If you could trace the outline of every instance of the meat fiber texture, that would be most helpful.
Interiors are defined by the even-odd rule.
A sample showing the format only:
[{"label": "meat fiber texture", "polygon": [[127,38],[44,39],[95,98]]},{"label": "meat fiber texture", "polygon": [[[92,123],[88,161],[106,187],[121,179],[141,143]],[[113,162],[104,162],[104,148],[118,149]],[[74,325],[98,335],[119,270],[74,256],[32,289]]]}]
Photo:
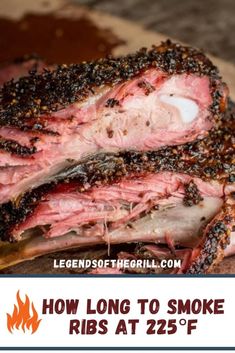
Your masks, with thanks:
[{"label": "meat fiber texture", "polygon": [[154,150],[167,146],[175,146],[203,137],[220,122],[226,107],[228,89],[220,78],[217,70],[205,56],[196,50],[167,42],[148,51],[142,50],[133,55],[116,59],[112,58],[76,65],[59,67],[53,71],[48,70],[41,74],[31,73],[31,75],[5,84],[1,93],[0,122],[0,202],[5,202],[30,188],[39,184],[73,162],[95,153],[128,150],[145,151]]},{"label": "meat fiber texture", "polygon": [[53,71],[48,70],[41,74],[32,73],[18,80],[6,83],[2,89],[0,115],[0,203],[0,238],[18,243],[3,246],[4,255],[0,257],[0,268],[26,259],[63,249],[106,244],[109,248],[121,244],[125,248],[126,244],[137,244],[130,252],[125,251],[117,252],[116,257],[152,258],[173,257],[182,259],[181,273],[208,273],[222,257],[234,225],[235,209],[233,198],[234,188],[234,122],[233,107],[226,110],[228,90],[212,63],[200,52],[168,41],[148,51],[142,50],[133,55],[117,59],[111,58],[76,65],[59,67]]}]

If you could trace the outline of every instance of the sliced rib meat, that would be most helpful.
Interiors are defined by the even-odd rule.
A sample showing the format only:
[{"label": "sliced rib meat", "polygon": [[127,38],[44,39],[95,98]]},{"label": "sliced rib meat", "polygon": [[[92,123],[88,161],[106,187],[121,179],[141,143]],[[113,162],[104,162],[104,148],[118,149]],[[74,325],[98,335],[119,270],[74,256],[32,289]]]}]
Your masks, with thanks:
[{"label": "sliced rib meat", "polygon": [[[113,184],[109,186],[95,187],[83,192],[76,192],[76,184],[71,186],[71,191],[63,192],[53,192],[44,196],[30,216],[24,221],[15,225],[15,229],[11,229],[11,237],[18,239],[23,232],[29,229],[39,226],[44,227],[49,225],[51,227],[44,234],[45,237],[53,237],[60,236],[67,233],[72,230],[83,236],[98,235],[108,242],[108,238],[114,243],[119,242],[119,239],[122,235],[121,243],[129,240],[139,241],[147,235],[142,234],[141,221],[139,235],[140,239],[132,239],[132,233],[136,236],[136,231],[128,228],[129,222],[139,218],[144,214],[150,213],[148,217],[143,220],[143,227],[146,222],[149,228],[151,222],[145,220],[154,215],[153,208],[162,207],[163,213],[155,211],[158,216],[156,221],[154,217],[152,228],[157,221],[161,229],[167,219],[167,228],[163,233],[161,230],[155,234],[156,240],[162,236],[164,232],[169,231],[180,214],[182,216],[189,199],[191,200],[191,205],[200,203],[199,211],[201,210],[201,217],[203,217],[203,207],[204,197],[208,197],[208,212],[216,213],[222,204],[223,188],[219,183],[208,183],[196,178],[192,181],[190,176],[165,172],[156,174],[150,174],[143,177],[127,179]],[[171,213],[167,216],[163,209],[173,208],[175,204],[183,206],[173,211],[173,220],[170,221]],[[198,195],[188,193],[187,185],[192,182]],[[153,235],[150,231],[150,240]],[[207,222],[209,216],[205,215]],[[196,225],[193,223],[192,229]]]},{"label": "sliced rib meat", "polygon": [[205,179],[214,180],[212,179],[234,181],[235,166],[233,162],[235,157],[234,152],[234,116],[229,110],[222,122],[222,126],[216,130],[211,131],[206,138],[182,145],[169,147],[165,147],[155,151],[143,152],[127,151],[116,153],[99,154],[82,159],[80,163],[70,159],[67,160],[58,165],[56,164],[52,166],[48,165],[42,169],[37,165],[29,166],[5,167],[0,169],[0,202],[4,202],[23,193],[29,188],[35,187],[43,182],[53,179],[54,177],[47,177],[51,174],[58,175],[66,167],[70,166],[70,170],[74,173],[77,171],[83,174],[88,172],[87,167],[87,163],[95,170],[108,168],[108,171],[118,161],[117,169],[120,164],[124,176],[126,168],[133,171],[149,170],[156,172],[163,170],[185,173]]},{"label": "sliced rib meat", "polygon": [[[121,182],[130,179],[137,178],[142,178],[149,174],[156,178],[160,175],[158,173],[169,169],[183,173],[193,177],[200,176],[197,182],[199,189],[203,186],[203,180],[209,180],[205,186],[208,190],[207,195],[213,196],[215,191],[220,195],[232,192],[234,184],[231,182],[233,177],[233,168],[224,167],[219,159],[217,160],[222,178],[218,181],[214,181],[207,176],[208,168],[212,176],[216,166],[212,157],[213,166],[209,169],[208,160],[206,160],[206,168],[204,167],[205,159],[202,159],[202,166],[185,161],[178,160],[176,155],[171,156],[166,154],[160,155],[156,152],[143,153],[129,152],[115,154],[102,154],[88,158],[83,161],[63,170],[45,183],[31,189],[9,202],[5,203],[0,206],[0,234],[3,239],[12,238],[11,233],[13,229],[27,219],[50,193],[66,193],[76,191],[81,193],[87,191],[93,187],[111,185],[116,182]],[[177,174],[175,174],[170,181],[163,177],[162,187],[167,187],[168,184],[174,188],[175,184],[174,180],[177,180]],[[168,175],[167,173],[162,175]]]},{"label": "sliced rib meat", "polygon": [[[135,54],[116,59],[112,58],[76,65],[59,67],[53,71],[47,71],[40,75],[34,73],[15,82],[5,84],[1,94],[0,123],[0,167],[15,167],[14,182],[9,178],[8,184],[2,183],[0,194],[2,202],[9,199],[10,189],[19,188],[31,184],[39,183],[68,161],[80,159],[99,151],[112,152],[132,149],[143,151],[155,150],[165,146],[175,146],[204,136],[221,121],[226,107],[227,89],[218,75],[217,70],[200,51],[167,42],[148,51],[142,50]],[[8,169],[2,169],[3,180],[7,180]],[[33,169],[30,174],[29,167]]]},{"label": "sliced rib meat", "polygon": [[[119,253],[118,256],[124,258],[148,258],[157,259],[178,258],[182,260],[180,269],[176,269],[176,272],[198,273],[209,272],[216,263],[222,258],[224,249],[229,241],[230,232],[234,223],[234,205],[225,203],[221,208],[221,199],[206,197],[202,207],[199,205],[188,207],[184,206],[183,217],[179,225],[179,233],[175,231],[172,235],[181,234],[175,242],[169,248],[169,238],[166,236],[153,240],[152,238],[149,243],[146,238],[147,243],[141,242],[134,246],[131,252],[125,253]],[[0,267],[1,269],[10,265],[45,254],[65,249],[74,248],[81,248],[89,246],[91,254],[96,244],[101,244],[105,241],[99,236],[87,236],[77,235],[74,231],[63,236],[47,239],[36,235],[26,238],[20,242],[9,245],[2,245],[2,255],[0,259]],[[153,229],[152,224],[156,222],[154,226],[159,226],[159,222],[158,215],[162,212],[166,212],[166,216],[172,214],[174,222],[179,214],[179,205],[175,205],[175,207],[156,210],[152,217],[144,216],[142,220],[132,222],[133,234],[141,229],[140,221],[144,227],[141,231],[145,231],[149,235],[149,230]],[[209,211],[209,217],[210,223],[206,226],[206,221],[201,217]],[[121,242],[126,231],[120,228],[120,237],[119,241]],[[127,246],[126,242],[120,244],[124,250]],[[130,246],[136,243],[132,243],[133,239],[128,238]],[[211,204],[215,208],[212,214]],[[175,273],[175,269],[169,271]],[[165,223],[164,227],[168,227]]]}]

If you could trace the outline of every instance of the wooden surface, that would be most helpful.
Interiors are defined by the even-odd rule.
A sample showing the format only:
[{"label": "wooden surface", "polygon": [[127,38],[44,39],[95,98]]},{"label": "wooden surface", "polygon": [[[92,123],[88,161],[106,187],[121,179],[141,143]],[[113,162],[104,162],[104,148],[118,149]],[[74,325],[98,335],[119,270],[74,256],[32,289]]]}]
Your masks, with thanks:
[{"label": "wooden surface", "polygon": [[235,42],[234,38],[235,26],[235,0],[208,0],[204,1],[200,0],[120,0],[116,1],[104,0],[72,0],[76,4],[81,4],[89,6],[93,10],[98,10],[123,18],[133,21],[145,27],[146,29],[165,34],[170,37],[175,37],[180,40],[207,51],[212,54],[234,63],[235,65]]},{"label": "wooden surface", "polygon": [[[77,18],[83,16],[89,17],[99,27],[112,29],[112,32],[119,38],[124,40],[125,44],[120,45],[114,49],[113,54],[118,55],[134,51],[143,46],[150,46],[154,43],[158,43],[169,36],[146,30],[139,25],[126,20],[111,16],[102,12],[93,12],[84,7],[74,5],[63,0],[47,0],[46,5],[44,0],[33,1],[29,0],[1,0],[0,5],[0,15],[7,16],[13,18],[18,18],[27,12],[44,12],[44,13],[53,11],[58,16],[65,16]],[[12,270],[13,272],[22,273],[37,273],[48,272],[53,260],[54,255],[45,256],[43,260],[39,259],[29,262],[31,263],[15,266]],[[231,98],[235,99],[235,66],[232,64],[216,57],[212,57],[212,59],[216,65],[220,68],[223,78],[229,85]],[[218,267],[215,272],[218,273],[235,273],[235,259],[230,258],[223,261]],[[66,253],[69,259],[69,252]]]}]

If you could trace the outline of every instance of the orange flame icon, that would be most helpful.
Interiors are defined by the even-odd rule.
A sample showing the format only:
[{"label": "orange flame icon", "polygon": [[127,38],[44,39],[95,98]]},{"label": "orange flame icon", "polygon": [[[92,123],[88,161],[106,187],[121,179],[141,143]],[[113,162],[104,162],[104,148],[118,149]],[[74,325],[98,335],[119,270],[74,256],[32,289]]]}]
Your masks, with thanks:
[{"label": "orange flame icon", "polygon": [[34,306],[33,301],[31,304],[29,298],[26,294],[24,303],[20,298],[19,289],[16,296],[18,307],[14,304],[14,309],[12,314],[11,316],[8,312],[7,315],[7,325],[8,329],[12,334],[12,331],[15,327],[18,331],[21,328],[25,333],[25,328],[27,328],[27,330],[32,330],[32,334],[34,334],[37,330],[42,319],[38,320],[38,314]]}]

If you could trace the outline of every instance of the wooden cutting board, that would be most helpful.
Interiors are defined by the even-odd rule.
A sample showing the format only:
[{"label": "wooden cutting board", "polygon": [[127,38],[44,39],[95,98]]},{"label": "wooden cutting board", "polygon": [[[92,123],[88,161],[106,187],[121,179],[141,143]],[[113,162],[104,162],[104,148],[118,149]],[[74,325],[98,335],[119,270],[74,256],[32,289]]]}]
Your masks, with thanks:
[{"label": "wooden cutting board", "polygon": [[[66,0],[39,0],[35,1],[27,0],[1,0],[0,5],[0,16],[17,20],[23,17],[26,13],[45,14],[51,13],[61,18],[67,18],[71,19],[86,18],[90,20],[94,25],[104,33],[108,28],[112,33],[114,42],[112,52],[115,55],[119,55],[129,53],[144,46],[149,47],[153,44],[157,44],[168,37],[162,34],[146,30],[139,25],[101,12],[94,12],[84,7],[75,5]],[[11,273],[58,273],[58,271],[53,271],[52,266],[53,258],[59,256],[53,254],[14,266],[7,271]],[[224,80],[229,86],[231,99],[235,100],[235,65],[217,58],[211,56],[212,60],[219,68]],[[231,257],[226,259],[216,268],[215,273],[235,273],[235,257]],[[84,40],[86,36],[90,42],[91,38],[83,31],[82,35],[80,31],[77,35],[77,40]],[[76,257],[76,252],[72,251],[63,252],[63,258]],[[47,49],[48,43],[45,41],[45,50]],[[72,273],[68,271],[60,271],[63,273]],[[79,35],[84,37],[79,39]],[[172,38],[174,41],[178,38]],[[115,42],[115,38],[119,39]]]}]

